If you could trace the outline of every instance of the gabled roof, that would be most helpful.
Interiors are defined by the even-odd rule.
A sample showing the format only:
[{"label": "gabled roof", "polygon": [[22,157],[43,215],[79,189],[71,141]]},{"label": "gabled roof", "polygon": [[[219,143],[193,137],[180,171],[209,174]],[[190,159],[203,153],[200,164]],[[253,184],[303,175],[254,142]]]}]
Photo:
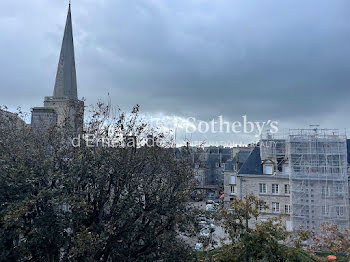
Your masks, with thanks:
[{"label": "gabled roof", "polygon": [[61,49],[59,61],[57,71],[55,84],[53,96],[55,98],[64,98],[77,99],[77,88],[76,73],[74,52],[73,33],[72,28],[71,11],[71,7],[69,3],[69,6],[65,28]]},{"label": "gabled roof", "polygon": [[263,174],[263,169],[261,163],[260,150],[259,146],[255,146],[255,147],[250,153],[247,159],[239,170],[238,173],[239,174],[261,175]]}]

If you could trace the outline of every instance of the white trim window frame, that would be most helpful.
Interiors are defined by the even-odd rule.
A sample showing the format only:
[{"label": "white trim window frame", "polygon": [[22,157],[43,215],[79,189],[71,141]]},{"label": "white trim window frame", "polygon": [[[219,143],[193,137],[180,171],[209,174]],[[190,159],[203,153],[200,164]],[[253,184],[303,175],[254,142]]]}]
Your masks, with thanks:
[{"label": "white trim window frame", "polygon": [[265,212],[266,210],[265,206],[268,204],[264,201],[264,203],[263,204],[259,204],[259,212]]},{"label": "white trim window frame", "polygon": [[266,183],[259,183],[259,194],[266,194],[267,192],[267,187]]},{"label": "white trim window frame", "polygon": [[279,202],[272,202],[272,213],[279,213],[280,211],[280,206]]},{"label": "white trim window frame", "polygon": [[276,194],[279,194],[279,184],[272,184],[272,192],[271,190],[272,194],[278,195]]},{"label": "white trim window frame", "polygon": [[289,184],[285,184],[284,187],[284,193],[288,195],[290,194],[290,185]]},{"label": "white trim window frame", "polygon": [[289,204],[286,204],[285,207],[285,214],[290,214],[291,208]]}]

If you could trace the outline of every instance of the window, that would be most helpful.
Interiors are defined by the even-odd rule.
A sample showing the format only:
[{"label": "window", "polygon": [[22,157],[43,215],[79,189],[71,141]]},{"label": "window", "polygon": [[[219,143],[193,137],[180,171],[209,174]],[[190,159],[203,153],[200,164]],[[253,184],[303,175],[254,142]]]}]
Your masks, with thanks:
[{"label": "window", "polygon": [[279,185],[277,184],[272,184],[272,194],[279,194]]},{"label": "window", "polygon": [[235,185],[231,185],[230,188],[231,195],[232,194],[236,193],[235,192]]},{"label": "window", "polygon": [[289,184],[285,184],[284,187],[284,193],[286,194],[290,194],[290,185]]},{"label": "window", "polygon": [[266,193],[267,192],[266,188],[266,184],[264,183],[259,183],[259,193]]},{"label": "window", "polygon": [[266,202],[262,203],[264,204],[259,204],[259,211],[261,212],[265,212],[265,210]]},{"label": "window", "polygon": [[275,213],[279,213],[280,212],[279,203],[277,202],[272,202],[272,212]]},{"label": "window", "polygon": [[290,214],[290,205],[285,205],[285,214]]},{"label": "window", "polygon": [[271,164],[265,164],[263,167],[264,174],[268,174],[272,175],[273,173],[273,165]]},{"label": "window", "polygon": [[336,208],[336,212],[337,216],[342,216],[340,217],[344,216],[344,207],[342,206],[337,206]]},{"label": "window", "polygon": [[329,206],[322,206],[322,215],[328,215],[329,213]]},{"label": "window", "polygon": [[235,184],[236,184],[235,177],[236,176],[231,175],[229,180],[229,184],[232,184],[230,185]]}]

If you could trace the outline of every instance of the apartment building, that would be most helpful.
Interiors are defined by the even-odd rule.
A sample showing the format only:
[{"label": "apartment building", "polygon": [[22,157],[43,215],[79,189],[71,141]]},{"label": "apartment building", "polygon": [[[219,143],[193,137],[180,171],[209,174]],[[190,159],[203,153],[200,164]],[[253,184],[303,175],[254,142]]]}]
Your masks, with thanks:
[{"label": "apartment building", "polygon": [[258,144],[251,152],[241,168],[235,171],[225,171],[225,185],[224,198],[225,206],[229,207],[230,203],[236,198],[242,199],[248,194],[252,193],[265,202],[268,208],[260,207],[261,214],[259,217],[259,221],[264,221],[269,218],[279,216],[282,220],[288,230],[291,230],[290,214],[291,210],[290,203],[290,192],[289,177],[288,173],[285,173],[286,170],[278,171],[274,170],[273,163],[268,160],[262,160],[260,154],[260,147]]},{"label": "apartment building", "polygon": [[292,130],[286,139],[275,139],[269,136],[265,139],[261,139],[259,144],[254,149],[240,169],[232,171],[225,171],[225,181],[224,200],[227,207],[235,197],[242,198],[247,194],[252,193],[265,201],[268,206],[268,210],[262,210],[261,220],[274,216],[280,216],[289,230],[301,228],[316,232],[320,230],[320,225],[325,222],[336,224],[342,230],[349,227],[349,188],[348,184],[349,170],[349,142],[344,135],[340,135],[337,130],[321,129],[298,129]]}]

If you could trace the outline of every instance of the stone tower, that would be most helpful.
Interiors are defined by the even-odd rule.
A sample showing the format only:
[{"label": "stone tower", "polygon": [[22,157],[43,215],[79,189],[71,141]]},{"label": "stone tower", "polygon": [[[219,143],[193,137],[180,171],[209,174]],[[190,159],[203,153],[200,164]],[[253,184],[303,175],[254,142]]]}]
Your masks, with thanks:
[{"label": "stone tower", "polygon": [[44,129],[51,125],[56,124],[61,127],[71,128],[75,133],[82,130],[83,126],[84,102],[78,99],[74,49],[73,35],[71,13],[71,5],[69,4],[68,12],[61,49],[58,65],[54,89],[53,96],[44,97],[44,107],[37,107],[32,109],[32,126],[35,128]]}]

